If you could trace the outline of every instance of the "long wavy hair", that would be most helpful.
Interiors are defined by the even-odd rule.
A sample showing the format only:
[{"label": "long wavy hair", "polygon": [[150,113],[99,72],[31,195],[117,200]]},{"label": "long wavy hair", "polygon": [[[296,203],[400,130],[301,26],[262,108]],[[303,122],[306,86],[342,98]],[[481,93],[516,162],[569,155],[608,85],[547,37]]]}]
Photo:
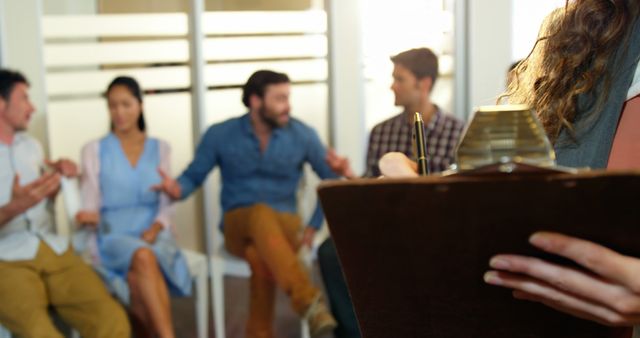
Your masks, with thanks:
[{"label": "long wavy hair", "polygon": [[[599,114],[608,96],[611,85],[616,53],[625,51],[632,25],[639,15],[639,7],[638,0],[567,0],[566,5],[552,12],[543,23],[536,43],[530,55],[512,70],[513,80],[504,96],[511,103],[523,103],[528,104],[537,111],[544,127],[552,142],[556,142],[563,127],[575,138],[576,134],[573,126],[577,113]],[[578,97],[582,94],[586,94],[588,105],[578,107]]]}]

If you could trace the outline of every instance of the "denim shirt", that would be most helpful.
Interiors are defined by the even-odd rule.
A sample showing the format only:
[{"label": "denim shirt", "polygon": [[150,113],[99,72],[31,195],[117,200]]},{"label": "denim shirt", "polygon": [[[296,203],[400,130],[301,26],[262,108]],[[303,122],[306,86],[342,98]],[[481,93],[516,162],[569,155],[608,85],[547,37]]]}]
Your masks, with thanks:
[{"label": "denim shirt", "polygon": [[[296,193],[302,173],[304,163],[309,163],[318,176],[323,179],[337,177],[325,162],[326,151],[315,131],[297,119],[292,118],[286,126],[274,129],[265,152],[261,152],[259,141],[253,130],[249,113],[209,127],[197,148],[194,159],[178,179],[182,192],[182,198],[186,198],[203,183],[207,176],[215,166],[220,166],[222,181],[221,203],[224,213],[237,208],[250,206],[259,203],[264,203],[281,212],[297,213]],[[317,229],[322,225],[323,215],[318,201],[309,225]]]}]

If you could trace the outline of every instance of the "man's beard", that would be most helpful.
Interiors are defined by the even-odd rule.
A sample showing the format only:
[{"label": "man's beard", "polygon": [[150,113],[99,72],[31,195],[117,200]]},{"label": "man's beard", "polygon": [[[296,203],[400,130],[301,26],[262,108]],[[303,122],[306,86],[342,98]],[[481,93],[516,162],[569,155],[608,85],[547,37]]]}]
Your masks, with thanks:
[{"label": "man's beard", "polygon": [[258,114],[261,120],[265,123],[271,128],[273,129],[280,128],[283,126],[278,122],[277,117],[272,117],[268,116],[266,107],[264,106],[263,106],[259,108]]},{"label": "man's beard", "polygon": [[18,126],[14,126],[14,132],[23,132],[27,130],[28,128],[28,126],[24,126],[20,125]]}]

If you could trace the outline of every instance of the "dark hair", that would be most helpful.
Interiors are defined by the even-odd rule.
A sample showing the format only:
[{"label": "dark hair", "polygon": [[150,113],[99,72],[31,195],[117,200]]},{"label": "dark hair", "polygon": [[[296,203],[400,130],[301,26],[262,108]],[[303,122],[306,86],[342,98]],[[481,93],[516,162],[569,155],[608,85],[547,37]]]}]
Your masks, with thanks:
[{"label": "dark hair", "polygon": [[250,106],[250,99],[251,95],[256,95],[263,99],[265,90],[268,85],[284,83],[289,83],[290,81],[289,77],[285,74],[267,70],[259,70],[252,74],[247,81],[243,88],[242,102],[248,109]]},{"label": "dark hair", "polygon": [[[143,101],[142,96],[142,91],[139,84],[134,78],[126,76],[119,76],[114,79],[108,86],[106,94],[106,97],[112,89],[117,86],[122,86],[126,87],[133,96],[137,99],[141,105]],[[146,131],[146,123],[144,117],[143,111],[141,109],[140,115],[137,122],[138,127],[142,132]],[[113,130],[113,124],[111,124],[111,130]]]},{"label": "dark hair", "polygon": [[402,52],[390,58],[393,63],[401,65],[405,67],[418,79],[422,79],[428,77],[432,79],[434,85],[436,81],[439,73],[438,58],[429,48],[418,48]]},{"label": "dark hair", "polygon": [[29,84],[24,75],[19,72],[6,69],[0,69],[0,97],[6,101],[8,101],[11,93],[13,90],[16,84],[21,83],[25,83],[23,84],[29,85]]}]

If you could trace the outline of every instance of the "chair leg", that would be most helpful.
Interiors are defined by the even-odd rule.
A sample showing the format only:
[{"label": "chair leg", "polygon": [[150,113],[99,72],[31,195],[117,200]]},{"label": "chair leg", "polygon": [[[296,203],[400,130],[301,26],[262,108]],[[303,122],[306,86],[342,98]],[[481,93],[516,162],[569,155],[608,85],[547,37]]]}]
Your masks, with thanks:
[{"label": "chair leg", "polygon": [[306,321],[307,320],[301,319],[301,338],[310,338],[309,327]]},{"label": "chair leg", "polygon": [[212,287],[212,299],[214,311],[215,331],[215,338],[226,338],[225,321],[224,277],[224,259],[216,257],[211,257],[211,268],[212,274],[211,279]]},{"label": "chair leg", "polygon": [[[313,260],[311,253],[307,248],[303,246],[298,253],[300,261],[301,261],[309,273],[311,273],[312,266]],[[310,338],[309,327],[306,320],[303,317],[301,320],[301,338]]]},{"label": "chair leg", "polygon": [[[9,329],[7,329],[1,325],[0,326],[0,338],[12,338],[12,333],[7,330]],[[74,329],[71,332],[71,338],[80,338],[80,336],[78,332]]]},{"label": "chair leg", "polygon": [[[13,337],[12,333],[5,328],[4,326],[0,325],[0,338],[11,338]],[[80,338],[80,336],[77,330],[73,329],[72,329],[70,334],[70,338]]]},{"label": "chair leg", "polygon": [[204,259],[202,263],[198,267],[198,271],[194,278],[196,289],[195,302],[196,310],[197,330],[198,338],[207,338],[208,334],[208,303],[209,295],[208,297],[207,272],[206,259]]},{"label": "chair leg", "polygon": [[6,328],[1,325],[0,326],[0,338],[11,338],[12,336],[12,334]]}]

